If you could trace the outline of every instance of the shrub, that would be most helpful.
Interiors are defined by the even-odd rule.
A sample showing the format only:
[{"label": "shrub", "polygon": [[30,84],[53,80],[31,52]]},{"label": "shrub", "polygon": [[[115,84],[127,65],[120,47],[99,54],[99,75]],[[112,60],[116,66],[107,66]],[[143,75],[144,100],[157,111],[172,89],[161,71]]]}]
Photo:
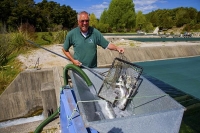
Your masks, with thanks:
[{"label": "shrub", "polygon": [[1,66],[7,62],[7,59],[9,55],[13,52],[14,48],[11,44],[10,41],[9,35],[7,34],[1,34],[0,37],[0,66]]},{"label": "shrub", "polygon": [[11,43],[15,49],[16,50],[18,50],[22,48],[25,49],[29,48],[31,45],[25,40],[33,40],[31,41],[35,40],[36,36],[35,34],[35,30],[34,26],[33,26],[28,23],[25,23],[21,24],[17,31],[9,34]]},{"label": "shrub", "polygon": [[60,31],[55,33],[53,42],[55,43],[59,43],[58,44],[64,43],[65,38],[67,34],[67,31]]}]

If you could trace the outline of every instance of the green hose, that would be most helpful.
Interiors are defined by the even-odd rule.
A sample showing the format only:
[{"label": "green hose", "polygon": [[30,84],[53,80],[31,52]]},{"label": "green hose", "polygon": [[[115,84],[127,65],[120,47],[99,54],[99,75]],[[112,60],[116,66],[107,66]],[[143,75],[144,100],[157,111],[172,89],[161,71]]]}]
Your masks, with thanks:
[{"label": "green hose", "polygon": [[41,133],[41,132],[43,128],[44,127],[49,123],[58,115],[60,111],[60,107],[55,111],[57,112],[55,112],[41,123],[36,129],[34,132],[35,133]]},{"label": "green hose", "polygon": [[83,70],[79,67],[73,64],[68,64],[64,69],[64,75],[63,73],[64,77],[64,85],[68,85],[68,70],[71,69],[74,71],[75,71],[84,79],[88,86],[91,86],[92,84],[92,83],[89,78]]},{"label": "green hose", "polygon": [[[84,79],[88,86],[91,86],[92,84],[92,83],[89,78],[81,68],[72,64],[68,64],[64,69],[64,74],[63,72],[64,80],[64,85],[68,85],[68,70],[71,69],[74,71],[75,71]],[[49,123],[58,115],[60,111],[60,107],[55,111],[57,112],[55,112],[41,123],[36,129],[34,132],[35,133],[41,133],[41,132],[43,128],[44,127]]]}]

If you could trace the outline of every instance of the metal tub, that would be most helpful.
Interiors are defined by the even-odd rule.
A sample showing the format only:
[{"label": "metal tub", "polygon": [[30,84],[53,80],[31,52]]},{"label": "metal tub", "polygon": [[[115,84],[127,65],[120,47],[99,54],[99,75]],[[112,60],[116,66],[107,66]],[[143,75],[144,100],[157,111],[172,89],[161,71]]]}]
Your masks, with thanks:
[{"label": "metal tub", "polygon": [[[88,87],[84,80],[77,74],[71,70],[70,78],[71,76],[74,91],[80,115],[81,115],[85,127],[90,127],[101,133],[132,133],[130,132],[139,133],[178,133],[179,131],[183,115],[185,108],[168,95],[161,90],[142,76],[141,77],[142,81],[135,96],[131,99],[124,111],[117,109],[114,106],[113,109],[115,116],[114,118],[109,118],[109,110],[105,108],[107,102],[98,97],[97,94],[103,82],[102,80],[87,70],[83,69],[90,79],[94,85]],[[97,68],[96,71],[103,72],[109,70],[106,68]]]}]

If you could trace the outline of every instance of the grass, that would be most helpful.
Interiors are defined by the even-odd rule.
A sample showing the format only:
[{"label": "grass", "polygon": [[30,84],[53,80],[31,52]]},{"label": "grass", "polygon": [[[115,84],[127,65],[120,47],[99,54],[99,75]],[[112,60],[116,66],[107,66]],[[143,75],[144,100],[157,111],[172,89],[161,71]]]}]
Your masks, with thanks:
[{"label": "grass", "polygon": [[63,43],[64,43],[65,37],[67,33],[66,31],[60,31],[58,32],[40,32],[36,33],[36,38],[35,43],[42,45],[47,45],[55,43],[60,43],[58,44]]},{"label": "grass", "polygon": [[22,70],[21,69],[21,63],[15,59],[17,57],[18,53],[19,52],[16,52],[12,54],[8,57],[8,63],[5,65],[0,67],[0,94],[4,93],[3,92],[6,88],[15,78]]},{"label": "grass", "polygon": [[182,121],[179,133],[195,133],[197,132],[193,130],[193,129],[183,122]]},{"label": "grass", "polygon": [[52,43],[53,41],[52,37],[53,39],[53,34],[50,32],[39,32],[37,33],[36,34],[36,38],[35,43],[42,45],[48,45]]},{"label": "grass", "polygon": [[[40,32],[33,35],[32,33],[30,37],[27,32],[23,33],[23,32],[10,33],[6,34],[0,34],[1,40],[5,38],[6,35],[7,40],[4,40],[0,42],[0,47],[3,51],[7,50],[11,53],[9,54],[7,54],[6,61],[2,62],[0,62],[0,96],[3,92],[16,77],[22,71],[22,64],[17,60],[16,59],[17,56],[22,53],[26,53],[33,49],[37,48],[27,43],[26,40],[30,40],[35,42],[36,44],[43,45],[49,45],[57,43],[63,43],[66,35],[68,33],[65,31],[62,31],[58,32]],[[8,50],[8,46],[11,46],[15,48],[14,50]],[[1,59],[3,57],[1,56],[0,56]]]}]

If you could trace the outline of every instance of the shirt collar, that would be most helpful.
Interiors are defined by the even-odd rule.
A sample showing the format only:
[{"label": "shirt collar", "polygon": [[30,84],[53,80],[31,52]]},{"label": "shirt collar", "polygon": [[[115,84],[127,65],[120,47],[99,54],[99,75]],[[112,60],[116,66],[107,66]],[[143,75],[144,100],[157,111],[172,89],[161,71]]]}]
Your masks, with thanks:
[{"label": "shirt collar", "polygon": [[86,33],[82,33],[80,29],[79,27],[79,29],[80,33],[85,37],[90,36],[91,35],[93,31],[93,27],[88,26],[90,27],[88,27],[88,32]]}]

